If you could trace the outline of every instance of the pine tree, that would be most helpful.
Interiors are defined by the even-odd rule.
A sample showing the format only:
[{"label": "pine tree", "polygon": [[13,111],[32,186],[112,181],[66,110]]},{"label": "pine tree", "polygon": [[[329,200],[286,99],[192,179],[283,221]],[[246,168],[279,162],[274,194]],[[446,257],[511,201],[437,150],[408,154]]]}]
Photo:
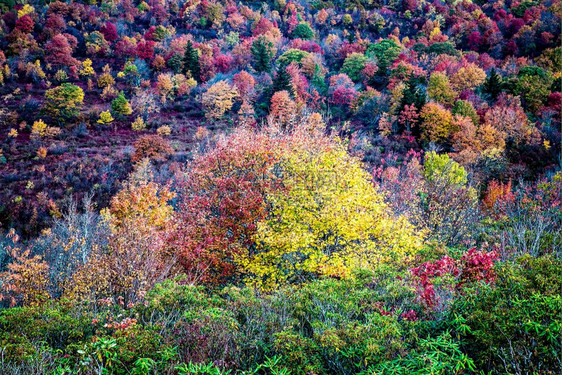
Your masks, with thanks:
[{"label": "pine tree", "polygon": [[271,61],[273,57],[273,52],[274,48],[273,43],[268,40],[264,37],[260,35],[253,43],[251,47],[251,52],[254,62],[254,69],[259,72],[269,72],[271,69]]},{"label": "pine tree", "polygon": [[491,96],[491,98],[495,100],[502,90],[502,81],[501,76],[497,74],[495,68],[492,68],[490,75],[485,81],[483,91]]},{"label": "pine tree", "polygon": [[406,86],[403,92],[403,97],[401,102],[401,106],[404,107],[408,105],[414,104],[418,110],[422,108],[426,103],[426,95],[424,91],[420,87],[421,83],[419,79],[411,78],[406,82]]},{"label": "pine tree", "polygon": [[200,82],[200,69],[199,56],[197,50],[193,46],[192,42],[189,40],[186,46],[183,63],[184,73],[190,72],[192,78],[199,82]]},{"label": "pine tree", "polygon": [[275,78],[272,85],[272,94],[276,92],[285,90],[292,93],[291,78],[284,65],[280,65],[276,72]]}]

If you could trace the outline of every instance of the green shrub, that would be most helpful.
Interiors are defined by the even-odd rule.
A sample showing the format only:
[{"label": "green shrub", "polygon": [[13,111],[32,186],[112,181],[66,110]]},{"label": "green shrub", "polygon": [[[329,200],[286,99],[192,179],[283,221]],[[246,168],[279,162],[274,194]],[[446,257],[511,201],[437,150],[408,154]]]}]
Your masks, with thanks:
[{"label": "green shrub", "polygon": [[562,351],[560,335],[562,329],[560,317],[562,312],[562,261],[549,256],[536,258],[526,255],[517,259],[515,263],[505,263],[498,267],[498,276],[495,285],[483,286],[470,290],[454,303],[450,313],[452,325],[462,337],[469,355],[474,359],[478,368],[495,374],[512,373],[560,373],[562,369],[559,355]]}]

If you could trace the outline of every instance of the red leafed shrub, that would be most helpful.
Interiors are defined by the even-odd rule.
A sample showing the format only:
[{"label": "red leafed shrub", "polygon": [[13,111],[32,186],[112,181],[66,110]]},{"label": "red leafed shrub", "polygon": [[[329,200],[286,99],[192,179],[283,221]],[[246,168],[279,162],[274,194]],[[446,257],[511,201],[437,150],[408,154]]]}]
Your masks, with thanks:
[{"label": "red leafed shrub", "polygon": [[242,98],[247,98],[251,97],[255,90],[254,89],[256,82],[253,76],[245,71],[241,71],[233,76],[233,82],[237,90]]},{"label": "red leafed shrub", "polygon": [[192,280],[214,284],[222,283],[235,275],[236,269],[233,260],[245,249],[251,248],[257,228],[257,223],[266,217],[265,195],[273,181],[270,170],[275,159],[273,151],[274,146],[264,133],[259,134],[243,129],[226,138],[221,139],[213,150],[199,156],[193,161],[191,170],[180,183],[180,202],[174,231],[170,234],[169,243],[180,258],[180,262]]},{"label": "red leafed shrub", "polygon": [[497,251],[486,252],[473,248],[463,255],[461,259],[462,269],[457,287],[461,289],[464,284],[472,282],[483,281],[487,283],[491,283],[495,281],[496,274],[494,270],[494,262],[498,257]]},{"label": "red leafed shrub", "polygon": [[116,26],[112,23],[108,21],[105,25],[100,28],[100,31],[108,42],[112,42],[118,39],[118,36]]},{"label": "red leafed shrub", "polygon": [[417,313],[413,310],[409,310],[409,311],[404,312],[400,315],[404,320],[409,321],[417,321],[418,319]]},{"label": "red leafed shrub", "polygon": [[455,260],[447,256],[434,262],[427,262],[417,267],[410,270],[410,271],[415,278],[420,299],[429,309],[433,309],[439,301],[434,288],[435,278],[439,277],[448,276],[457,277],[460,272],[456,264]]},{"label": "red leafed shrub", "polygon": [[274,27],[273,23],[268,19],[264,17],[257,22],[253,28],[252,34],[255,36],[265,34]]},{"label": "red leafed shrub", "polygon": [[446,256],[434,262],[426,262],[417,267],[410,269],[421,302],[425,305],[428,310],[433,311],[439,310],[446,301],[443,296],[451,295],[456,291],[461,291],[466,284],[481,281],[488,283],[494,282],[496,275],[494,268],[494,261],[499,257],[496,251],[487,252],[473,248],[463,255],[459,261]]},{"label": "red leafed shrub", "polygon": [[60,34],[53,37],[50,41],[46,43],[45,48],[48,53],[46,54],[45,59],[47,62],[55,66],[74,66],[78,64],[78,61],[74,58],[72,56],[73,49],[69,41],[65,35]]},{"label": "red leafed shrub", "polygon": [[231,55],[219,54],[218,56],[214,57],[213,62],[213,64],[218,72],[225,73],[229,71],[233,62],[233,59]]},{"label": "red leafed shrub", "polygon": [[350,105],[357,95],[357,91],[356,90],[352,88],[338,87],[333,91],[331,102],[337,105]]}]

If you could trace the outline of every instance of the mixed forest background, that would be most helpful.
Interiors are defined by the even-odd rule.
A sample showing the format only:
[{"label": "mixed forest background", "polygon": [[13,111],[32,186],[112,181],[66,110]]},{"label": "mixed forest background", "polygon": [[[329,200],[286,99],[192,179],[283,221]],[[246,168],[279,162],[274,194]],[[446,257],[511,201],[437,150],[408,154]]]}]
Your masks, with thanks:
[{"label": "mixed forest background", "polygon": [[0,374],[516,374],[551,375],[562,372],[562,187],[561,156],[562,62],[560,1],[295,0],[253,1],[201,0],[92,0],[80,1],[0,0]]}]

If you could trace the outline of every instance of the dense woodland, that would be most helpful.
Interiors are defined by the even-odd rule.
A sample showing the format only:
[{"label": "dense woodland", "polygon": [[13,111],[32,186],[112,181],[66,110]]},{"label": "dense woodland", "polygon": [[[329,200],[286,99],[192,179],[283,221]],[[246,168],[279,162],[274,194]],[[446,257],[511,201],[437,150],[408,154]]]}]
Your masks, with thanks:
[{"label": "dense woodland", "polygon": [[552,375],[562,373],[562,192],[561,152],[562,63],[561,0],[333,0],[230,1],[226,0],[0,0],[0,374],[91,374],[452,375]]}]

